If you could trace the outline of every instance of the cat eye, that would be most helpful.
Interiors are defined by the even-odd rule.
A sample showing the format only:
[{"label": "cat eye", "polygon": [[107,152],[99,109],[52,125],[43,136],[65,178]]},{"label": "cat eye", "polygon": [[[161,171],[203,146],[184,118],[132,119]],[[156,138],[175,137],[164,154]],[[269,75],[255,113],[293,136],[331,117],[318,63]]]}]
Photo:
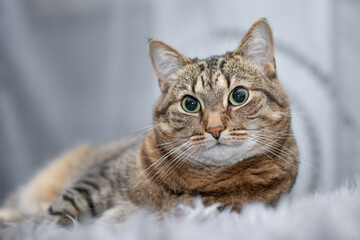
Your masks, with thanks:
[{"label": "cat eye", "polygon": [[248,98],[249,94],[247,90],[241,87],[237,87],[239,88],[236,88],[231,92],[229,97],[229,101],[232,105],[237,106],[244,104]]},{"label": "cat eye", "polygon": [[183,109],[187,112],[191,113],[195,113],[199,111],[200,109],[200,102],[196,99],[190,96],[186,96],[182,101],[181,105]]}]

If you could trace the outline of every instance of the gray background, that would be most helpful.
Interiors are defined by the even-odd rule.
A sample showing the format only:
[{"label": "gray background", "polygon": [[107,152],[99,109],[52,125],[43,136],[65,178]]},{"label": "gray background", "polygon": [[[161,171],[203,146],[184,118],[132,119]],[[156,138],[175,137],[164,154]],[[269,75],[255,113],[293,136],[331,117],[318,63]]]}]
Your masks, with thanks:
[{"label": "gray background", "polygon": [[129,0],[125,1],[97,0],[0,0],[0,201],[12,189],[27,181],[42,166],[63,152],[83,142],[98,143],[140,132],[140,128],[150,125],[153,104],[160,92],[147,55],[147,38],[155,38],[163,40],[190,57],[205,57],[234,49],[252,23],[261,17],[266,17],[272,25],[276,44],[276,57],[279,76],[289,93],[292,103],[294,128],[300,147],[302,164],[294,194],[301,195],[320,189],[324,191],[331,190],[360,173],[360,132],[359,93],[360,81],[358,72],[360,68],[360,1],[342,0],[295,1],[265,0],[244,1],[186,0],[171,1],[165,0]]}]

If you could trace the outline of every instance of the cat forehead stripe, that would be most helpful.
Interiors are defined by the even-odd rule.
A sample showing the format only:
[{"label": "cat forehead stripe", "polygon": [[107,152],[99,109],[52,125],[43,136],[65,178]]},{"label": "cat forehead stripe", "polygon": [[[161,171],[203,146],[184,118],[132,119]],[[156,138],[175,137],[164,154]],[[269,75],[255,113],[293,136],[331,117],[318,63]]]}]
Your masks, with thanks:
[{"label": "cat forehead stripe", "polygon": [[222,76],[223,74],[222,68],[223,68],[226,62],[226,61],[223,56],[212,56],[210,57],[202,60],[198,63],[200,71],[200,75],[195,79],[193,80],[192,85],[192,91],[195,93],[200,91],[201,90],[205,89],[210,90],[210,91],[214,89],[214,87],[219,86],[219,84],[228,87],[230,86],[230,79],[224,76]]}]

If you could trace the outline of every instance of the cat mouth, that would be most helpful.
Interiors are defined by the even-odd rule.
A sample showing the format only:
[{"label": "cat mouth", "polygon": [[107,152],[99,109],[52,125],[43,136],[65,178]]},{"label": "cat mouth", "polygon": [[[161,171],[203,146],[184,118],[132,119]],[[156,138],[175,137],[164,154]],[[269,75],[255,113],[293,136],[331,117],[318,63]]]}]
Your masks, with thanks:
[{"label": "cat mouth", "polygon": [[216,148],[230,147],[234,147],[231,145],[227,145],[229,144],[222,143],[218,141],[216,143],[206,149],[207,150],[213,149]]}]

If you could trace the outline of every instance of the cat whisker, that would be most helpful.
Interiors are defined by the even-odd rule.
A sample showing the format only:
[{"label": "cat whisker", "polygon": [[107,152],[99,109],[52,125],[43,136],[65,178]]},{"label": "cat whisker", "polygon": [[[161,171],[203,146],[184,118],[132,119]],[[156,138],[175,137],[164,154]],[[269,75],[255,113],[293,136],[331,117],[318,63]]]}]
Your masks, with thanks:
[{"label": "cat whisker", "polygon": [[[300,161],[300,160],[297,156],[297,154],[296,154],[286,147],[270,139],[267,139],[263,137],[260,138],[263,139],[259,141],[261,141],[265,144],[269,145],[270,147],[272,143],[273,144],[277,146],[272,146],[273,150],[277,152],[285,155],[289,157],[298,160],[296,161]],[[315,167],[308,163],[302,161],[302,162],[315,169]],[[268,143],[270,142],[271,144]]]},{"label": "cat whisker", "polygon": [[212,142],[212,140],[206,140],[208,141],[203,141],[199,143],[193,143],[192,141],[192,146],[198,146],[203,147],[208,143]]},{"label": "cat whisker", "polygon": [[[269,152],[267,148],[263,146],[259,146],[258,149],[259,152],[264,155],[268,157],[268,159],[275,163],[276,164],[277,164],[275,160],[269,155],[268,154]],[[287,161],[284,161],[288,164],[292,167],[293,167],[297,168],[298,167],[294,165]],[[251,142],[252,140],[255,144],[257,142],[251,139]],[[290,175],[291,174],[290,172],[286,170],[286,173],[287,171]],[[282,160],[284,160],[283,158]]]},{"label": "cat whisker", "polygon": [[150,129],[156,127],[158,127],[162,124],[160,123],[156,124],[153,124],[139,128],[132,131],[133,132],[141,131]]},{"label": "cat whisker", "polygon": [[164,182],[167,178],[167,177],[171,175],[175,170],[180,168],[188,158],[188,157],[196,152],[200,147],[197,147],[199,148],[193,149],[187,153],[185,157],[184,157],[179,161],[177,161],[176,165],[175,163],[173,167],[172,166],[172,170],[170,170],[171,168],[168,170],[168,174],[164,177],[163,176],[163,180]]},{"label": "cat whisker", "polygon": [[304,112],[289,112],[291,113],[287,112],[273,112],[280,115],[288,116],[301,115],[307,114]]},{"label": "cat whisker", "polygon": [[[190,150],[191,152],[191,146],[185,150],[176,156],[175,156],[171,159],[159,170],[158,171],[158,175],[156,179],[154,181],[152,185],[152,186],[157,185],[160,183],[161,183],[161,179],[166,172],[167,171],[169,170],[174,163],[176,163],[176,160],[188,153]],[[152,189],[154,188],[150,187],[150,191],[154,190]]]},{"label": "cat whisker", "polygon": [[276,145],[277,146],[282,148],[288,151],[288,153],[290,153],[292,155],[296,155],[296,154],[284,146],[284,145],[277,142],[267,136],[259,135],[255,134],[255,136],[264,141],[269,142]]},{"label": "cat whisker", "polygon": [[151,130],[152,130],[160,126],[160,124],[158,125],[154,125],[150,127],[146,127],[148,128],[144,130],[139,133],[131,140],[129,141],[132,142],[136,142],[134,141],[138,139],[138,138]]},{"label": "cat whisker", "polygon": [[[248,129],[246,130],[253,131],[261,132],[262,134],[266,134],[270,135],[271,133],[271,136],[275,134],[278,135],[283,136],[281,137],[289,136],[295,138],[295,137],[298,138],[304,137],[304,134],[303,136],[297,135],[293,133],[284,132],[268,130],[263,128],[259,128],[261,129]],[[308,137],[310,136],[305,136]]]},{"label": "cat whisker", "polygon": [[[253,139],[254,142],[259,144],[261,146],[257,146],[259,147],[266,151],[266,152],[270,153],[279,158],[291,166],[295,168],[297,168],[297,166],[296,165],[292,163],[288,160],[279,155],[279,153],[274,152],[272,149],[273,146],[269,145],[266,145],[266,143],[262,142],[257,139]],[[267,148],[268,147],[270,148]]]},{"label": "cat whisker", "polygon": [[159,172],[160,172],[165,168],[166,168],[168,164],[172,161],[172,159],[178,157],[180,155],[189,148],[188,145],[185,145],[175,151],[169,154],[166,154],[167,156],[157,164],[153,168],[149,173],[148,175],[150,175],[162,162],[170,156],[173,155],[172,158],[167,161],[169,162],[166,162],[164,166],[163,166],[158,170],[156,172],[153,176],[151,176],[149,180],[153,177]]},{"label": "cat whisker", "polygon": [[175,140],[163,143],[159,144],[156,145],[158,146],[162,146],[170,144],[174,144],[175,143],[184,140],[182,139],[179,139]]},{"label": "cat whisker", "polygon": [[172,164],[173,162],[174,161],[179,157],[182,155],[192,147],[190,146],[186,146],[184,147],[185,149],[183,151],[179,152],[174,155],[173,156],[172,158],[168,160],[168,162],[157,171],[159,173],[163,171],[168,168],[168,166]]},{"label": "cat whisker", "polygon": [[266,132],[273,133],[281,135],[285,135],[294,136],[294,134],[292,133],[277,131],[269,130],[261,128],[262,129],[246,129],[250,131],[255,131]]},{"label": "cat whisker", "polygon": [[185,149],[181,152],[180,152],[172,157],[158,172],[164,171],[166,169],[175,161],[180,157],[190,150],[192,148],[189,144],[189,146],[185,146]]},{"label": "cat whisker", "polygon": [[[182,146],[175,151],[174,151],[171,153],[166,154],[167,156],[160,161],[162,162],[160,162],[154,167],[153,168],[147,175],[148,176],[169,156],[173,154],[174,156],[173,155],[172,159],[179,156],[180,155],[189,148],[187,147],[189,146],[185,145],[183,146]],[[160,168],[160,170],[157,170],[157,172],[146,180],[144,182],[150,181],[151,180],[156,176],[157,176],[159,172],[163,171],[163,169],[171,162],[171,158],[165,165]],[[182,148],[186,148],[185,149],[183,152]]]},{"label": "cat whisker", "polygon": [[276,139],[295,139],[295,137],[287,136],[275,136],[268,134],[269,135],[263,134],[256,134],[256,136],[261,137],[268,137]]},{"label": "cat whisker", "polygon": [[272,150],[273,151],[275,151],[280,154],[280,153],[290,158],[292,158],[298,160],[298,159],[295,155],[295,154],[287,152],[282,150],[278,147],[273,145],[266,141],[265,140],[257,139],[256,141],[259,143],[261,143],[265,146]]},{"label": "cat whisker", "polygon": [[[168,152],[160,158],[155,161],[140,174],[135,178],[132,180],[131,180],[129,184],[131,184],[138,179],[144,174],[146,173],[148,175],[152,173],[156,167],[160,165],[166,158],[172,154],[177,152],[178,151],[183,147],[187,145],[190,141],[188,141]],[[148,172],[147,171],[151,169],[151,171],[147,173]],[[134,185],[137,186],[138,186],[138,184]],[[146,181],[145,179],[144,183]],[[142,181],[141,185],[143,183]]]},{"label": "cat whisker", "polygon": [[[167,152],[173,148],[175,146],[173,145],[178,145],[179,143],[181,144],[185,142],[189,141],[190,144],[191,142],[191,140],[187,140],[187,136],[186,138],[179,139],[162,145],[163,144],[159,144],[158,148],[162,150],[163,151]],[[153,151],[158,151],[158,149],[156,149]]]},{"label": "cat whisker", "polygon": [[181,144],[185,142],[183,140],[181,141],[167,145],[168,146],[164,145],[166,146],[161,146],[157,149],[154,149],[153,153],[154,152],[159,151],[159,149],[163,151],[163,152],[167,152],[171,151],[174,147],[179,145],[179,143]]},{"label": "cat whisker", "polygon": [[262,144],[258,142],[254,139],[248,139],[251,141],[258,144],[257,149],[260,153],[268,157],[268,159],[276,163],[272,156],[268,155],[268,153],[269,153],[277,157],[282,160],[290,166],[296,168],[298,167],[287,160],[283,158],[278,156],[278,155],[274,153],[265,146]]},{"label": "cat whisker", "polygon": [[[297,160],[298,161],[300,161],[300,160],[295,153],[294,153],[284,146],[270,139],[267,139],[267,140],[262,137],[260,137],[264,139],[261,141],[265,144],[269,144],[267,145],[270,146],[272,145],[268,143],[270,142],[277,145],[279,147],[274,147],[274,145],[272,150],[275,151],[280,154],[281,153],[286,155],[287,156]],[[304,164],[305,164],[310,167],[314,170],[317,170],[316,167],[307,162],[301,161]],[[281,146],[281,150],[280,148]]]}]

